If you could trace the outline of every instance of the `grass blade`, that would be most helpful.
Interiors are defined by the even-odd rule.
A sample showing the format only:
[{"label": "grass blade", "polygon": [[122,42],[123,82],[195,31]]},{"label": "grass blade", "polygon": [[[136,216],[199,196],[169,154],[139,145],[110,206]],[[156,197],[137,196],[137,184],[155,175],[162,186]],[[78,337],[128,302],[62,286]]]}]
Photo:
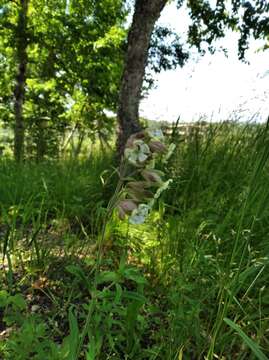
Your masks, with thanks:
[{"label": "grass blade", "polygon": [[230,326],[233,330],[235,330],[242,339],[247,346],[249,347],[259,360],[269,360],[267,356],[261,351],[257,343],[256,343],[248,336],[247,336],[239,326],[231,320],[227,318],[224,318],[225,323]]}]

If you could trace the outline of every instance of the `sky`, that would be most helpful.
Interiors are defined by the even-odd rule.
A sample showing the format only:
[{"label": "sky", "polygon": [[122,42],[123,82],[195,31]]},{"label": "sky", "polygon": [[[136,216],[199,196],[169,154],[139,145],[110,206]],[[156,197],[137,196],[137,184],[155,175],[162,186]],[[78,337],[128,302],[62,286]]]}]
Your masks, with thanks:
[{"label": "sky", "polygon": [[[201,57],[195,50],[185,67],[169,71],[165,71],[155,75],[156,82],[155,88],[150,91],[148,97],[141,102],[140,109],[140,115],[152,120],[158,120],[175,121],[180,116],[181,121],[196,121],[202,118],[215,121],[239,118],[245,120],[265,121],[269,114],[269,50],[259,51],[264,42],[252,40],[246,56],[249,65],[238,60],[237,51],[237,35],[229,31],[224,39],[220,40],[218,44],[228,48],[228,59],[220,50],[213,55],[208,53]],[[177,10],[175,4],[169,4],[163,11],[159,21],[159,25],[169,26],[181,34],[186,34],[189,19],[185,9]]]}]

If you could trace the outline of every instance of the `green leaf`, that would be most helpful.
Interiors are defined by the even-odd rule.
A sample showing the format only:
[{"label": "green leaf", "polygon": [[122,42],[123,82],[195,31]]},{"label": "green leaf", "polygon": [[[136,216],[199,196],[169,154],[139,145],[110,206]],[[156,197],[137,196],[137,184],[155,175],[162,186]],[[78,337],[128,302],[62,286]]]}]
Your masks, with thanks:
[{"label": "green leaf", "polygon": [[3,307],[5,307],[8,303],[9,294],[8,293],[6,290],[0,290],[0,308]]},{"label": "green leaf", "polygon": [[94,340],[91,340],[88,346],[88,350],[86,356],[86,360],[95,360],[96,358],[95,344]]},{"label": "green leaf", "polygon": [[121,286],[118,284],[116,284],[116,290],[115,297],[114,301],[116,305],[117,304],[121,301],[122,295],[122,291],[123,293]]},{"label": "green leaf", "polygon": [[259,345],[252,340],[249,336],[247,336],[239,326],[231,320],[227,318],[224,318],[225,323],[229,325],[233,330],[235,330],[242,339],[247,346],[249,347],[259,360],[268,360],[268,357],[260,350]]},{"label": "green leaf", "polygon": [[88,289],[90,289],[90,285],[91,285],[88,278],[87,277],[84,271],[78,266],[72,265],[68,265],[70,266],[66,266],[66,270],[73,275]]},{"label": "green leaf", "polygon": [[122,295],[123,298],[126,299],[127,299],[140,302],[143,303],[147,302],[146,301],[146,298],[142,295],[136,292],[128,291],[124,291]]},{"label": "green leaf", "polygon": [[138,284],[146,284],[147,282],[145,278],[141,275],[137,269],[133,268],[125,268],[123,272],[123,276],[127,279],[131,280],[137,283]]},{"label": "green leaf", "polygon": [[97,276],[96,281],[97,284],[101,284],[110,282],[114,282],[116,283],[120,282],[121,278],[119,274],[115,272],[107,271],[105,271],[103,272]]},{"label": "green leaf", "polygon": [[9,303],[13,305],[17,308],[17,309],[22,310],[26,309],[27,305],[25,300],[21,294],[17,294],[11,297],[10,298]]},{"label": "green leaf", "polygon": [[68,360],[77,360],[77,352],[79,341],[79,329],[77,320],[73,313],[71,309],[69,309],[69,315],[68,313],[70,331],[69,340],[69,353]]}]

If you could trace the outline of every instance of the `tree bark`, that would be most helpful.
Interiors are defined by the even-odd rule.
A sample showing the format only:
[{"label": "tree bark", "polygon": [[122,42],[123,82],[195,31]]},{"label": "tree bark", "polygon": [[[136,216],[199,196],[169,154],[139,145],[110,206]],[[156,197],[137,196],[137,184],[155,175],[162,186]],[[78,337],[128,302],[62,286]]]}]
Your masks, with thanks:
[{"label": "tree bark", "polygon": [[15,117],[14,140],[14,156],[16,161],[20,163],[23,159],[24,153],[24,139],[25,129],[23,117],[23,105],[25,92],[26,74],[28,60],[27,53],[27,47],[28,43],[27,34],[27,16],[28,10],[29,0],[20,0],[20,8],[18,16],[18,22],[16,32],[16,38],[17,44],[16,48],[18,65],[18,72],[16,78],[16,83],[14,91],[14,113]]},{"label": "tree bark", "polygon": [[122,155],[126,141],[130,135],[140,130],[139,117],[139,104],[147,60],[150,41],[154,26],[160,15],[162,10],[167,2],[167,0],[136,0],[135,10],[131,27],[128,36],[128,44],[124,70],[122,80],[119,99],[118,118],[119,129],[117,146],[119,155]]}]

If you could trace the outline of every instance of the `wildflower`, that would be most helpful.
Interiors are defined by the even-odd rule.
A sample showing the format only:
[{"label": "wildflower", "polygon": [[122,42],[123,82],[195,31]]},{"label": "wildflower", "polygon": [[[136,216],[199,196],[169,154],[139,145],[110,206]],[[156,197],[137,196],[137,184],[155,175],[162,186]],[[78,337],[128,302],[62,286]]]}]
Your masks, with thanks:
[{"label": "wildflower", "polygon": [[166,150],[166,146],[162,142],[154,140],[151,140],[149,143],[149,147],[152,152],[161,153],[165,152]]},{"label": "wildflower", "polygon": [[142,140],[134,140],[132,144],[132,147],[128,147],[126,148],[124,153],[125,157],[129,162],[135,166],[139,166],[139,165],[147,160],[150,154],[150,150],[147,144]]},{"label": "wildflower", "polygon": [[141,170],[141,174],[145,180],[153,185],[160,184],[162,184],[162,180],[160,175],[163,174],[159,171],[158,171],[151,169],[146,169],[142,171]]},{"label": "wildflower", "polygon": [[121,208],[123,207],[117,206],[118,214],[120,220],[124,220],[126,215],[125,211]]},{"label": "wildflower", "polygon": [[149,205],[145,204],[139,204],[138,208],[134,210],[133,211],[129,219],[129,223],[134,224],[140,224],[144,223],[145,220],[149,213],[150,209],[151,209]]},{"label": "wildflower", "polygon": [[145,137],[145,133],[141,131],[141,132],[136,133],[130,136],[127,141],[126,146],[126,148],[130,148],[133,147],[133,143],[137,140],[142,139]]},{"label": "wildflower", "polygon": [[[173,144],[167,149],[166,145],[162,142],[164,138],[162,131],[160,129],[152,128],[141,132],[131,135],[126,144],[124,155],[127,161],[138,168],[137,174],[142,176],[143,180],[139,181],[133,180],[133,173],[131,178],[126,178],[127,182],[123,195],[128,197],[128,199],[120,200],[117,206],[120,219],[124,219],[128,215],[130,224],[142,224],[145,220],[156,201],[160,196],[162,192],[168,188],[172,180],[171,179],[163,183],[162,176],[164,175],[161,171],[155,170],[156,154],[165,153],[164,157],[166,161],[175,149],[175,145]],[[156,190],[154,192],[150,191],[153,186]]]},{"label": "wildflower", "polygon": [[149,186],[149,184],[145,181],[131,181],[129,182],[128,183],[128,187],[135,190],[139,191],[139,190],[143,189],[143,190]]},{"label": "wildflower", "polygon": [[124,199],[126,200],[122,200],[118,203],[117,210],[118,208],[119,217],[122,221],[124,219],[126,214],[131,214],[137,207],[136,203],[131,199]]},{"label": "wildflower", "polygon": [[129,188],[127,185],[127,192],[129,196],[133,199],[138,202],[141,202],[142,200],[151,198],[153,195],[151,191],[144,189],[135,189]]}]

